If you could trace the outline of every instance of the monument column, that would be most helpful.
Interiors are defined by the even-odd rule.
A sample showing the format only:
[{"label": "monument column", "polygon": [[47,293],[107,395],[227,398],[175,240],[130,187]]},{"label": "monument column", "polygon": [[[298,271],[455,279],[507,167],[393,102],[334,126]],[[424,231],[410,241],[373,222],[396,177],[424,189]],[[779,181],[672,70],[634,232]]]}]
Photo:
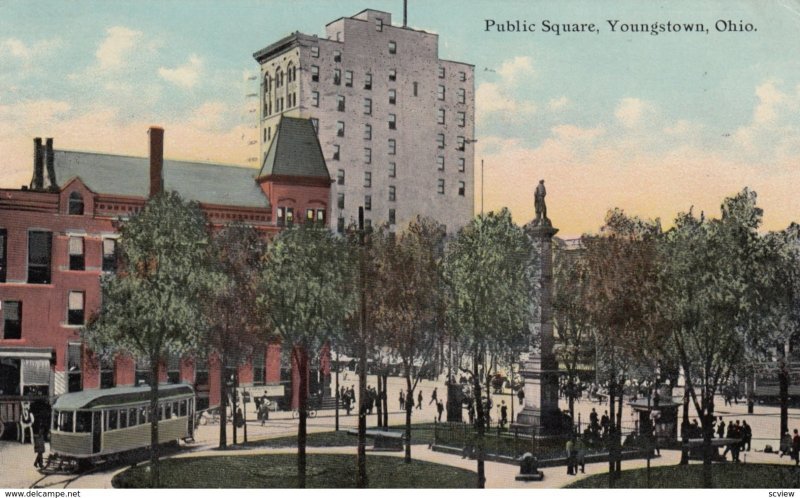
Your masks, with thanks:
[{"label": "monument column", "polygon": [[561,432],[562,417],[558,404],[558,365],[554,352],[554,342],[552,302],[553,271],[552,266],[552,238],[558,231],[546,216],[544,183],[543,179],[536,190],[535,202],[536,218],[524,227],[530,246],[531,271],[528,275],[533,294],[530,298],[531,331],[535,338],[535,346],[527,361],[523,362],[520,373],[524,380],[525,407],[517,417],[517,424],[523,426],[535,426],[541,434],[551,434]]}]

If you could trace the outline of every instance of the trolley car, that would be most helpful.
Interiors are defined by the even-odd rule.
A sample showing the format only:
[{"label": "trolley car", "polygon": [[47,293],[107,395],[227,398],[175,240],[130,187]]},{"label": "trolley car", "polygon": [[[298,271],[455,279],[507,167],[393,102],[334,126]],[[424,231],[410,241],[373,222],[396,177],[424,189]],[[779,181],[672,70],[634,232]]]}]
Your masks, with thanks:
[{"label": "trolley car", "polygon": [[[151,438],[150,409],[150,386],[94,390],[65,394],[57,399],[52,410],[51,441],[51,458],[60,461],[59,466],[80,467],[119,456],[125,452],[149,447]],[[194,427],[195,393],[190,385],[159,385],[158,443],[163,444],[193,437]]]}]

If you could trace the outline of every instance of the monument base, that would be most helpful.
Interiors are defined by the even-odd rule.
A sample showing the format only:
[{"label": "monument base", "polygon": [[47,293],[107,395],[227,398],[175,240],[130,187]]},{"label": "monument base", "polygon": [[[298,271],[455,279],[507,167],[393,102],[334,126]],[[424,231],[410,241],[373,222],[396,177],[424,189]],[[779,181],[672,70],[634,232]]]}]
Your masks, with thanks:
[{"label": "monument base", "polygon": [[516,422],[512,425],[512,429],[516,427],[523,429],[527,429],[534,428],[537,435],[554,435],[563,434],[570,431],[570,424],[566,421],[564,416],[560,410],[556,409],[551,409],[543,410],[526,406],[516,417]]}]

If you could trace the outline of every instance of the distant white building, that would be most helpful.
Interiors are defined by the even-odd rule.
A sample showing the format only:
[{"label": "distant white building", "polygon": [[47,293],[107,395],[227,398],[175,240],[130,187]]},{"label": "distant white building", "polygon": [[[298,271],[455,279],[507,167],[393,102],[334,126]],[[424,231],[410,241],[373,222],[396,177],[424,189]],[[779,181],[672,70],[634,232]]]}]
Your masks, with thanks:
[{"label": "distant white building", "polygon": [[263,163],[281,115],[311,118],[317,128],[325,159],[332,176],[330,227],[340,229],[356,219],[359,206],[364,206],[366,222],[375,225],[385,222],[402,226],[418,214],[434,217],[452,232],[468,223],[474,214],[474,67],[469,64],[439,59],[438,35],[391,24],[391,13],[367,9],[353,16],[338,19],[326,25],[326,39],[296,32],[253,54],[261,66],[260,159]]}]

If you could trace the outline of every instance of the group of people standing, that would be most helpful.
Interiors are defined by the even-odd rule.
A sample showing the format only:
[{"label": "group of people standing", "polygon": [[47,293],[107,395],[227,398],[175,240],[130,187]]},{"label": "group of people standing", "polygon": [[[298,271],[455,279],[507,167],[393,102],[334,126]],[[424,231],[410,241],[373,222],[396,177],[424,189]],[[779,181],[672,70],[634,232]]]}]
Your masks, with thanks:
[{"label": "group of people standing", "polygon": [[346,411],[347,415],[350,415],[354,404],[356,395],[355,394],[354,386],[352,385],[348,388],[341,386],[340,389],[340,400]]}]

